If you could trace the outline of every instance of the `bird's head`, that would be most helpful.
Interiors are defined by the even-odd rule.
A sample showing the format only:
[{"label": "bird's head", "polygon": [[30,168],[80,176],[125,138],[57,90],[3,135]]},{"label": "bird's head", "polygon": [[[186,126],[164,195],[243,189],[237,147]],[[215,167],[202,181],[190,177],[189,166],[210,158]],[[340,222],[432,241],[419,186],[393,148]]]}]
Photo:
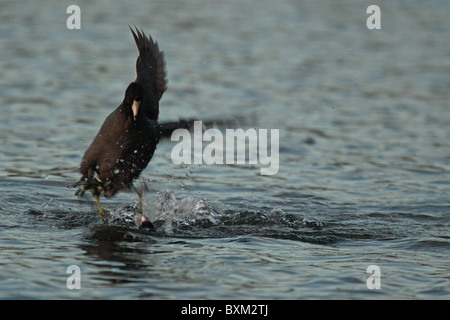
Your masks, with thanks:
[{"label": "bird's head", "polygon": [[140,104],[143,99],[144,92],[142,87],[139,83],[135,82],[132,82],[127,88],[125,93],[125,97],[124,101],[127,107],[131,107],[131,109],[133,113],[134,120],[137,120],[136,119],[139,109]]}]

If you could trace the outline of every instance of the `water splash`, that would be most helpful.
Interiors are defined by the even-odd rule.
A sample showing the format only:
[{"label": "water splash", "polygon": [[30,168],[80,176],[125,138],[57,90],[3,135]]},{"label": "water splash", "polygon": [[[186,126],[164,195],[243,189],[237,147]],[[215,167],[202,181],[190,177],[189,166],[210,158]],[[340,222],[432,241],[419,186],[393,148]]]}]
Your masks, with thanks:
[{"label": "water splash", "polygon": [[193,225],[201,221],[206,220],[213,224],[217,224],[220,222],[219,218],[221,214],[205,203],[203,199],[193,196],[189,196],[179,199],[178,199],[173,191],[167,190],[165,193],[152,200],[143,199],[143,208],[144,216],[155,224],[155,226],[161,225],[161,228],[168,234],[173,234],[175,228],[176,228],[188,225]]},{"label": "water splash", "polygon": [[[317,219],[306,218],[302,215],[286,213],[281,208],[256,208],[252,209],[247,206],[238,210],[222,210],[206,200],[195,196],[181,196],[170,190],[166,190],[165,192],[155,197],[147,198],[143,196],[142,208],[144,217],[153,224],[154,231],[165,235],[187,237],[209,237],[218,238],[242,235],[253,235],[258,236],[318,243],[326,243],[335,242],[337,238],[335,235],[330,235],[326,228],[326,223]],[[120,225],[130,227],[140,227],[142,216],[138,208],[138,204],[120,207],[109,214],[108,224]]]}]

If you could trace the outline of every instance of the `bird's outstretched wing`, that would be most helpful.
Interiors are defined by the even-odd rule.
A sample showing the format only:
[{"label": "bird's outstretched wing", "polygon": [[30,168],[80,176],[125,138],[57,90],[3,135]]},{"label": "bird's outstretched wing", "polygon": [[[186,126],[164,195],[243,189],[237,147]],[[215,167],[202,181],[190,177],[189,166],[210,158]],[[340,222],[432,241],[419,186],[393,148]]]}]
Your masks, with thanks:
[{"label": "bird's outstretched wing", "polygon": [[238,123],[237,119],[230,118],[228,119],[211,119],[207,120],[185,119],[181,119],[177,121],[169,122],[161,122],[158,124],[159,128],[160,138],[169,138],[175,130],[180,129],[191,129],[194,125],[194,121],[200,121],[203,129],[207,130],[205,129],[216,127],[236,126]]},{"label": "bird's outstretched wing", "polygon": [[144,33],[135,27],[135,31],[130,27],[132,33],[136,43],[139,53],[136,63],[136,81],[142,85],[144,89],[144,97],[140,106],[151,120],[157,120],[159,113],[159,101],[161,98],[167,87],[164,57],[163,52],[159,50],[158,44],[151,37],[147,37]]}]

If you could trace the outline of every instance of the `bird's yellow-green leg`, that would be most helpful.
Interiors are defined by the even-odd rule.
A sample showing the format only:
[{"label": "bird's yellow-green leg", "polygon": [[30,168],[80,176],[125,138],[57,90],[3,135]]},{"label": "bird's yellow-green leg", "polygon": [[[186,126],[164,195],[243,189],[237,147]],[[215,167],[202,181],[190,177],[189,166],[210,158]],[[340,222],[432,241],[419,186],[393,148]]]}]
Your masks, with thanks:
[{"label": "bird's yellow-green leg", "polygon": [[99,200],[99,196],[97,192],[97,190],[93,189],[90,191],[92,192],[96,202],[97,203],[101,218],[102,217],[103,217],[104,212],[103,208],[102,208]]},{"label": "bird's yellow-green leg", "polygon": [[141,214],[143,213],[143,209],[142,196],[143,195],[139,194],[139,200],[138,209]]},{"label": "bird's yellow-green leg", "polygon": [[101,206],[99,199],[99,196],[98,195],[94,195],[95,199],[99,209],[101,215],[103,215],[104,211]]}]

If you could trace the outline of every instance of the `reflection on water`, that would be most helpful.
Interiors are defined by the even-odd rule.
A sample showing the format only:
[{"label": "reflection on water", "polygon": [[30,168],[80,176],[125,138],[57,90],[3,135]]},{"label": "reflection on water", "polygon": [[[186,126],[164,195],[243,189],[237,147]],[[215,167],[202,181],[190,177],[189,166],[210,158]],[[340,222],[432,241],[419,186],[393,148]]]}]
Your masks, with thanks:
[{"label": "reflection on water", "polygon": [[[448,2],[436,1],[431,5],[417,1],[381,2],[382,30],[369,31],[365,26],[367,4],[351,0],[338,3],[331,1],[244,1],[181,1],[117,2],[110,6],[82,2],[82,30],[70,31],[66,29],[66,4],[5,2],[1,4],[0,111],[0,288],[0,298],[265,298],[449,298],[448,274],[450,173],[448,139],[450,134],[448,53]],[[127,191],[101,203],[111,214],[106,222],[99,219],[93,198],[77,199],[67,185],[79,179],[75,167],[106,116],[121,102],[126,86],[135,76],[134,68],[137,52],[127,25],[135,24],[154,37],[165,52],[170,87],[161,102],[161,120],[173,120],[181,117],[207,119],[237,119],[231,127],[280,129],[280,167],[276,176],[260,176],[258,167],[234,165],[173,165],[170,156],[174,143],[168,140],[161,142],[142,178],[149,187],[144,200],[144,214],[157,226],[152,230],[138,228],[137,195]],[[78,292],[66,290],[66,267],[73,264],[81,266],[83,289]],[[367,265],[379,264],[382,274],[382,290],[370,292],[365,285]]]}]

